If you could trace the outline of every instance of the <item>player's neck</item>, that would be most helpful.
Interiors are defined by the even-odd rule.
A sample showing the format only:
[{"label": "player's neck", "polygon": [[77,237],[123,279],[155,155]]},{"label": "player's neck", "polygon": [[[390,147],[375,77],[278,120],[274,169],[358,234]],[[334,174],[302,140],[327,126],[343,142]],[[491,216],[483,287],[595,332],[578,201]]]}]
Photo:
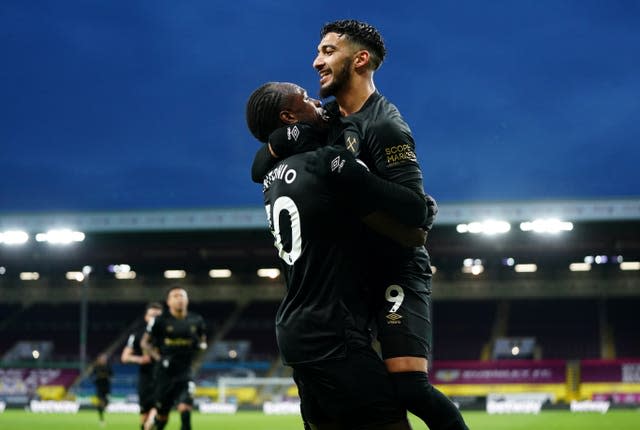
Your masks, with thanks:
[{"label": "player's neck", "polygon": [[359,111],[372,94],[376,91],[372,76],[364,76],[354,75],[350,81],[340,93],[336,95],[336,101],[337,101],[342,115],[347,116]]},{"label": "player's neck", "polygon": [[187,309],[181,310],[170,309],[169,312],[170,310],[171,315],[177,319],[182,319],[186,318],[187,314]]}]

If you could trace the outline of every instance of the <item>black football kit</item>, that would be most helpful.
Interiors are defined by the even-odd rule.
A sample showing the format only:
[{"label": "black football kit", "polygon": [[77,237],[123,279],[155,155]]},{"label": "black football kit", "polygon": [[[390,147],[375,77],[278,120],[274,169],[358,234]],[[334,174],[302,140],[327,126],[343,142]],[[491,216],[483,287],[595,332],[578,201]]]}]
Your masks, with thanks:
[{"label": "black football kit", "polygon": [[[140,409],[141,414],[147,413],[154,405],[154,368],[156,363],[152,361],[149,363],[139,365],[138,376],[138,393]],[[140,356],[144,353],[140,344],[140,341],[146,330],[145,327],[130,335],[127,341],[127,347],[132,349],[134,355]]]},{"label": "black football kit", "polygon": [[[263,184],[266,210],[276,249],[280,258],[287,291],[276,315],[276,336],[283,362],[294,367],[294,377],[301,394],[303,418],[316,424],[337,419],[353,428],[368,422],[374,423],[394,422],[404,419],[404,412],[395,399],[392,386],[384,365],[371,348],[370,322],[371,311],[364,297],[367,282],[366,269],[358,255],[362,245],[362,226],[360,217],[380,208],[375,187],[355,186],[368,178],[374,181],[379,179],[367,172],[344,147],[326,147],[315,151],[294,155],[280,162],[264,177]],[[355,188],[366,190],[361,194],[353,196]],[[385,202],[388,210],[393,210],[393,204]],[[359,385],[354,382],[365,380],[367,384]]]},{"label": "black football kit", "polygon": [[[430,358],[432,343],[431,292],[431,272],[430,259],[425,247],[404,248],[369,230],[369,249],[374,250],[371,254],[371,285],[377,285],[372,290],[377,292],[377,327],[383,358],[411,356]],[[422,174],[415,152],[415,144],[410,129],[395,106],[379,93],[374,91],[359,111],[345,117],[341,116],[336,102],[329,103],[326,108],[332,120],[329,142],[342,144],[364,161],[375,175],[423,194]],[[405,407],[420,418],[433,430],[468,430],[458,409],[446,396],[429,383],[427,374],[423,371],[410,372],[396,372],[391,375],[396,392]],[[424,226],[427,231],[431,228],[437,211],[436,203],[432,201],[427,204],[428,209]]]},{"label": "black football kit", "polygon": [[[383,357],[388,358],[403,356],[420,356],[428,358],[431,352],[432,335],[431,318],[431,272],[429,256],[424,246],[409,248],[400,246],[370,230],[367,236],[370,264],[373,269],[369,272],[372,276],[371,285],[379,285],[371,290],[377,300],[376,307],[378,311],[377,326]],[[375,91],[359,111],[346,117],[340,116],[336,101],[329,103],[326,108],[332,121],[328,141],[343,145],[360,159],[378,176],[412,190],[418,194],[424,195],[422,174],[415,152],[415,143],[410,129],[395,106],[380,94]],[[430,230],[434,214],[427,213],[424,227]]]},{"label": "black football kit", "polygon": [[152,344],[159,350],[161,359],[157,365],[155,404],[159,415],[166,415],[175,403],[193,404],[193,393],[195,389],[195,385],[192,380],[191,368],[193,360],[200,349],[201,340],[205,333],[205,323],[201,316],[193,312],[189,311],[184,319],[175,318],[170,312],[163,313],[149,323],[146,330],[150,335]]}]

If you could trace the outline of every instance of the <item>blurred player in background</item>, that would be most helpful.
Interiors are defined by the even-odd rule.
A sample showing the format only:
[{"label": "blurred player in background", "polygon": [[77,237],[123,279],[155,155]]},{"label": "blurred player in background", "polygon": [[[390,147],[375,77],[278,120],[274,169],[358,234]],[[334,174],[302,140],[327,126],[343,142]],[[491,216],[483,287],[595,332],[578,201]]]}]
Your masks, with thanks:
[{"label": "blurred player in background", "polygon": [[153,418],[152,410],[154,406],[154,362],[150,355],[145,353],[142,349],[140,342],[150,321],[159,316],[162,312],[162,304],[158,302],[151,302],[146,307],[144,318],[145,325],[134,333],[130,334],[127,343],[122,352],[121,357],[122,363],[131,363],[139,365],[138,380],[138,391],[140,411],[140,423],[141,430],[144,429],[144,425],[149,417]]},{"label": "blurred player in background", "polygon": [[[307,428],[332,429],[410,429],[404,408],[400,408],[384,365],[371,346],[369,327],[371,312],[363,296],[367,294],[364,273],[368,269],[358,257],[362,227],[360,219],[367,220],[377,210],[384,211],[409,225],[422,223],[425,210],[424,198],[407,189],[395,190],[384,181],[372,175],[343,147],[327,147],[313,151],[326,140],[319,102],[309,98],[301,87],[288,83],[268,83],[256,90],[247,102],[247,123],[252,133],[258,140],[274,144],[279,140],[295,140],[310,151],[287,157],[264,176],[263,189],[268,220],[282,264],[287,292],[276,314],[276,330],[278,345],[284,364],[292,366],[301,399],[301,412]],[[424,232],[414,227],[417,238],[413,245],[424,242]]]},{"label": "blurred player in background", "polygon": [[186,290],[177,286],[171,288],[168,292],[166,300],[168,310],[150,321],[141,341],[143,351],[157,361],[154,396],[157,413],[152,422],[148,423],[147,428],[162,430],[167,424],[172,407],[176,404],[181,417],[181,430],[191,430],[191,411],[193,407],[193,396],[195,389],[192,367],[200,354],[207,348],[204,319],[199,315],[188,310],[189,299]]},{"label": "blurred player in background", "polygon": [[93,377],[96,388],[97,406],[100,424],[103,426],[105,425],[104,417],[104,413],[109,401],[109,397],[111,389],[111,380],[113,373],[111,367],[108,362],[108,356],[105,354],[100,354],[97,358],[93,368]]}]

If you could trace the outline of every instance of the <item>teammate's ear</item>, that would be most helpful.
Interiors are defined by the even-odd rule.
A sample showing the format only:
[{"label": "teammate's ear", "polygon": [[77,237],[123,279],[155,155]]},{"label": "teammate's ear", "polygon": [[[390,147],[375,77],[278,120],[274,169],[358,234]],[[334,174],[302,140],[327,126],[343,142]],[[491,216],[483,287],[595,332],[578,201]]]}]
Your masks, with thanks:
[{"label": "teammate's ear", "polygon": [[286,110],[284,110],[280,112],[279,117],[281,122],[288,125],[288,124],[292,124],[298,121],[296,115],[290,111]]}]

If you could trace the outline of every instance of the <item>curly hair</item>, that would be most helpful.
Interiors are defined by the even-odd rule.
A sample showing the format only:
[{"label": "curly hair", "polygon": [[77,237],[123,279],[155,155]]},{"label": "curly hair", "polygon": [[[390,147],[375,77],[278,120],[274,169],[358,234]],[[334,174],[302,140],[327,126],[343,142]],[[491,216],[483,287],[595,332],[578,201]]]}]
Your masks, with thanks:
[{"label": "curly hair", "polygon": [[371,62],[373,70],[377,70],[382,63],[386,54],[386,50],[384,42],[381,35],[377,29],[368,23],[355,20],[338,20],[324,25],[321,31],[321,39],[325,37],[327,33],[335,33],[348,36],[346,37],[354,43],[361,46],[369,51],[371,55]]},{"label": "curly hair", "polygon": [[270,134],[277,128],[280,127],[279,113],[282,109],[285,103],[285,92],[283,92],[279,82],[269,82],[262,85],[251,94],[247,102],[246,109],[246,121],[249,129],[253,136],[261,142],[266,143]]}]

